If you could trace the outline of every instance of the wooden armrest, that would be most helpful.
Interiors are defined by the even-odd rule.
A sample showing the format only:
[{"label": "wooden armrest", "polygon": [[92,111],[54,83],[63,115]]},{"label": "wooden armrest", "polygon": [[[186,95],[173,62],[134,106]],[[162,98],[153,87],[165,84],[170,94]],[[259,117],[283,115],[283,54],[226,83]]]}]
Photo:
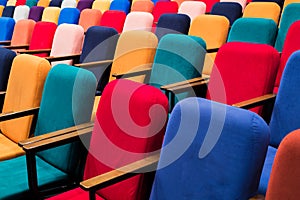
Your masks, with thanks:
[{"label": "wooden armrest", "polygon": [[276,95],[274,94],[268,94],[266,95],[265,95],[248,100],[238,103],[231,105],[233,106],[246,109],[254,108],[254,107],[262,105],[268,102],[274,101],[276,97]]},{"label": "wooden armrest", "polygon": [[5,95],[6,93],[6,91],[0,91],[0,95]]},{"label": "wooden armrest", "polygon": [[79,60],[81,54],[72,54],[74,55],[59,56],[55,56],[45,57],[45,59],[46,59],[50,62],[56,61],[71,60],[69,59],[75,60]]},{"label": "wooden armrest", "polygon": [[106,66],[103,64],[110,64],[114,61],[112,60],[105,60],[101,61],[90,62],[86,63],[76,64],[73,66],[86,68],[90,67],[94,67],[98,65],[102,66],[100,65]]},{"label": "wooden armrest", "polygon": [[32,115],[36,115],[38,113],[39,109],[39,107],[34,107],[36,108],[32,108],[25,110],[15,112],[3,113],[0,114],[0,121],[4,121],[18,118],[27,116]]},{"label": "wooden armrest", "polygon": [[0,45],[9,45],[11,42],[11,40],[6,40],[8,41],[0,41]]},{"label": "wooden armrest", "polygon": [[206,52],[209,53],[213,53],[218,52],[219,48],[213,48],[211,49],[207,49]]},{"label": "wooden armrest", "polygon": [[124,78],[126,78],[133,77],[143,75],[147,75],[151,72],[151,68],[146,68],[148,69],[143,69],[135,71],[123,73],[121,74],[113,74],[111,75],[117,79]]},{"label": "wooden armrest", "polygon": [[3,48],[10,49],[28,49],[29,47],[29,45],[19,45],[17,46],[2,46]]},{"label": "wooden armrest", "polygon": [[210,79],[208,78],[210,77],[198,77],[196,78],[195,78],[179,82],[175,83],[162,86],[161,87],[162,90],[168,90],[172,88],[184,85],[191,84],[196,82],[200,82],[206,80]]},{"label": "wooden armrest", "polygon": [[188,91],[190,88],[194,88],[206,85],[207,83],[208,85],[209,80],[205,79],[203,80],[202,80],[194,82],[181,85],[174,87],[169,88],[165,88],[165,87],[164,85],[162,89],[168,92],[176,93],[180,93]]},{"label": "wooden armrest", "polygon": [[131,177],[143,172],[148,172],[153,171],[156,169],[159,158],[159,153],[153,155],[132,163],[124,166],[115,170],[110,171],[106,173],[89,179],[81,182],[80,185],[81,188],[87,191],[95,191],[101,188],[103,188]]},{"label": "wooden armrest", "polygon": [[16,51],[21,54],[23,53],[30,54],[47,53],[50,53],[51,49],[38,49],[34,50],[22,50]]},{"label": "wooden armrest", "polygon": [[75,126],[60,130],[50,133],[37,136],[30,138],[27,139],[19,142],[18,145],[22,147],[22,146],[31,144],[32,143],[38,142],[42,140],[51,138],[59,136],[63,134],[69,133],[72,132],[81,130],[87,128],[93,127],[94,123],[93,122],[89,122],[87,123],[81,124],[77,126]]},{"label": "wooden armrest", "polygon": [[80,130],[76,130],[68,133],[62,134],[59,135],[55,137],[51,137],[52,134],[56,134],[54,133],[49,133],[46,135],[50,134],[50,136],[49,138],[38,141],[22,146],[27,155],[27,153],[31,154],[35,152],[37,152],[51,148],[63,145],[72,142],[77,141],[80,139],[79,138],[91,133],[93,129],[93,127],[89,127]]}]

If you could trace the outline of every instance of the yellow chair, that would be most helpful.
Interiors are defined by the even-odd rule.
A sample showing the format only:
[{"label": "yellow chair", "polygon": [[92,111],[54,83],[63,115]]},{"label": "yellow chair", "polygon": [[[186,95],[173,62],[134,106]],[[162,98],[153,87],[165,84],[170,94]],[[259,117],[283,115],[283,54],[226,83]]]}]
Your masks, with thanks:
[{"label": "yellow chair", "polygon": [[15,6],[16,4],[16,0],[8,0],[6,4],[6,6]]},{"label": "yellow chair", "polygon": [[278,24],[281,8],[280,7],[277,3],[273,2],[250,2],[245,8],[243,13],[243,17],[252,18],[265,18],[274,20],[275,23]]},{"label": "yellow chair", "polygon": [[[7,113],[12,114],[19,111],[39,107],[45,79],[51,67],[49,62],[42,58],[30,55],[24,55],[26,54],[16,56],[12,64],[3,107],[2,111],[2,115]],[[18,142],[28,138],[32,134],[31,125],[34,116],[27,116],[20,118],[1,122],[0,125],[1,132],[0,137],[0,160],[4,160],[19,156],[24,154],[22,148],[18,146]]]},{"label": "yellow chair", "polygon": [[0,5],[0,16],[1,18],[4,8],[4,6]]},{"label": "yellow chair", "polygon": [[60,8],[56,7],[46,7],[43,12],[42,19],[41,21],[52,22],[56,24],[58,24],[58,20],[60,12]]},{"label": "yellow chair", "polygon": [[108,10],[109,10],[111,1],[109,0],[98,0],[94,1],[92,5],[92,9],[96,9],[101,11],[101,13],[103,13]]},{"label": "yellow chair", "polygon": [[37,2],[37,6],[46,7],[48,7],[50,3],[50,0],[40,0]]}]

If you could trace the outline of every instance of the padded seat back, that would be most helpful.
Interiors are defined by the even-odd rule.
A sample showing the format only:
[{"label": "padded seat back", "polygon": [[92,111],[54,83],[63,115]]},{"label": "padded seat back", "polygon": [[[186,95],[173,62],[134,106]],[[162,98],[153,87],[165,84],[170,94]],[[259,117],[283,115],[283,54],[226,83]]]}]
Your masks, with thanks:
[{"label": "padded seat back", "polygon": [[152,11],[154,7],[154,3],[152,1],[146,0],[140,0],[138,1],[132,2],[131,11],[132,13],[132,11],[136,11],[147,12],[152,13]]},{"label": "padded seat back", "polygon": [[101,11],[101,13],[103,13],[108,10],[109,10],[111,2],[110,0],[95,0],[92,5],[92,9],[96,9]]},{"label": "padded seat back", "polygon": [[177,2],[171,1],[167,2],[157,2],[154,7],[152,13],[154,18],[153,25],[155,27],[157,22],[162,14],[171,13],[177,13],[178,11],[178,6]]},{"label": "padded seat back", "polygon": [[0,17],[0,41],[11,40],[15,24],[15,20],[9,17]]},{"label": "padded seat back", "polygon": [[31,6],[31,10],[30,8],[28,19],[31,19],[37,22],[41,20],[44,8],[45,7],[39,6],[33,6],[32,8]]},{"label": "padded seat back", "polygon": [[78,24],[80,13],[80,11],[76,8],[63,8],[60,13],[58,20],[58,25],[65,23],[72,24]]},{"label": "padded seat back", "polygon": [[56,24],[58,23],[58,20],[60,12],[60,8],[58,7],[46,7],[43,12],[42,18],[41,21],[52,22]]},{"label": "padded seat back", "polygon": [[130,12],[126,17],[123,28],[123,32],[133,30],[141,30],[150,31],[152,30],[153,18],[152,14],[147,12]]},{"label": "padded seat back", "polygon": [[27,19],[21,19],[23,20],[19,20],[15,25],[14,31],[12,36],[11,43],[10,45],[13,46],[22,45],[26,45],[30,44],[34,27],[36,23],[35,21]]},{"label": "padded seat back", "polygon": [[19,20],[24,19],[28,19],[30,8],[26,5],[19,5],[21,6],[16,6],[14,13],[13,18],[16,22]]},{"label": "padded seat back", "polygon": [[204,14],[205,14],[206,10],[206,4],[204,2],[198,1],[183,1],[180,5],[178,11],[178,13],[185,14],[189,16],[191,21],[196,17],[199,15]]},{"label": "padded seat back", "polygon": [[102,15],[101,11],[100,11],[96,9],[84,9],[80,14],[79,20],[78,24],[82,26],[83,27],[85,32],[92,26],[99,26]]},{"label": "padded seat back", "polygon": [[120,33],[122,32],[124,23],[126,18],[126,13],[122,11],[113,10],[109,10],[104,12],[101,18],[100,25],[101,26],[105,26],[114,28]]},{"label": "padded seat back", "polygon": [[214,4],[210,13],[211,14],[215,15],[219,15],[224,16],[229,20],[231,26],[233,24],[235,20],[236,20],[242,16],[242,7],[239,3],[233,2],[218,2]]},{"label": "padded seat back", "polygon": [[13,18],[14,10],[15,10],[15,6],[13,4],[12,6],[8,5],[4,8],[2,15],[2,17],[9,17]]}]

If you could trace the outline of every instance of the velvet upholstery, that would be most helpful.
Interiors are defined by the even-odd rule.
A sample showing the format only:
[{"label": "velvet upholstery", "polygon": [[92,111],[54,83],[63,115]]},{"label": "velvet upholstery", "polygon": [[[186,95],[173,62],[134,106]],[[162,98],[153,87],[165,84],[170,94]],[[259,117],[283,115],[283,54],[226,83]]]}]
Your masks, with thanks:
[{"label": "velvet upholstery", "polygon": [[[1,5],[0,6],[0,17],[1,17],[5,6]],[[0,3],[1,3],[1,2],[0,1]]]},{"label": "velvet upholstery", "polygon": [[210,13],[212,8],[215,3],[220,2],[219,0],[203,0],[202,3],[203,1],[206,5],[206,12],[209,13]]},{"label": "velvet upholstery", "polygon": [[196,17],[199,15],[204,14],[205,14],[206,10],[206,4],[204,2],[198,1],[185,1],[181,3],[178,10],[178,13],[185,14],[189,16],[191,21]]},{"label": "velvet upholstery", "polygon": [[[11,68],[7,85],[7,88],[3,106],[2,113],[20,111],[31,108],[38,107],[40,104],[41,99],[45,80],[49,70],[50,70],[50,66],[48,62],[41,58],[30,55],[24,55],[18,55],[13,61]],[[17,143],[22,140],[26,139],[30,136],[30,132],[32,120],[32,115],[27,117],[21,118],[2,122],[0,123],[1,131],[1,137],[0,160],[10,159],[14,157],[24,154],[24,153]]]},{"label": "velvet upholstery", "polygon": [[37,22],[41,20],[44,8],[45,7],[39,6],[33,6],[32,8],[31,6],[31,10],[30,8],[28,19],[31,19]]},{"label": "velvet upholstery", "polygon": [[82,26],[83,27],[85,32],[92,26],[99,26],[102,15],[101,11],[100,11],[96,9],[84,9],[80,14],[79,20],[78,24]]},{"label": "velvet upholstery", "polygon": [[129,13],[130,7],[130,2],[127,0],[113,0],[115,1],[111,1],[110,7],[109,10],[116,10],[125,12],[127,14]]},{"label": "velvet upholstery", "polygon": [[49,7],[59,7],[60,9],[62,2],[62,0],[51,0],[49,4]]},{"label": "velvet upholstery", "polygon": [[11,41],[10,45],[13,46],[22,45],[26,45],[30,44],[31,39],[33,30],[36,23],[32,20],[24,19],[23,20],[19,20],[15,25],[14,30]]},{"label": "velvet upholstery", "polygon": [[58,23],[58,19],[60,14],[60,8],[58,7],[46,7],[43,12],[42,18],[41,21],[52,22],[56,24]]},{"label": "velvet upholstery", "polygon": [[76,0],[63,0],[61,5],[61,9],[66,8],[76,8],[77,3]]},{"label": "velvet upholstery", "polygon": [[3,11],[2,13],[2,17],[11,17],[12,18],[14,13],[15,7],[16,6],[6,6]]},{"label": "velvet upholstery", "polygon": [[152,11],[154,7],[154,3],[152,1],[146,0],[141,0],[133,2],[131,8],[131,13],[132,11],[136,11],[147,12],[152,13]]},{"label": "velvet upholstery", "polygon": [[65,23],[72,24],[78,24],[80,12],[77,8],[63,8],[60,13],[58,20],[58,25]]},{"label": "velvet upholstery", "polygon": [[2,41],[11,40],[15,24],[15,23],[14,19],[13,19],[9,17],[0,17],[0,41]]},{"label": "velvet upholstery", "polygon": [[109,10],[104,12],[101,18],[100,25],[101,26],[105,26],[114,28],[120,33],[122,32],[124,23],[126,18],[126,13],[122,11],[113,10]]},{"label": "velvet upholstery", "polygon": [[152,12],[154,19],[153,27],[154,25],[155,27],[159,19],[162,14],[173,13],[177,13],[178,11],[178,4],[176,2],[172,1],[168,2],[157,2],[154,7]]},{"label": "velvet upholstery", "polygon": [[227,42],[237,41],[263,44],[267,44],[269,45],[274,46],[275,41],[277,33],[277,26],[275,22],[271,19],[259,18],[240,18],[235,21],[232,26],[229,32]]},{"label": "velvet upholstery", "polygon": [[1,0],[0,3],[0,5],[5,6],[6,6],[7,0]]},{"label": "velvet upholstery", "polygon": [[16,7],[21,5],[25,5],[26,1],[27,0],[17,0],[15,5]]},{"label": "velvet upholstery", "polygon": [[37,5],[37,0],[26,0],[26,4],[24,5],[26,5],[30,8]]},{"label": "velvet upholstery", "polygon": [[172,112],[169,120],[157,169],[153,185],[150,199],[229,199],[248,199],[254,195],[257,189],[260,175],[269,140],[269,130],[267,125],[263,119],[256,114],[252,112],[199,98],[188,98],[178,103]]},{"label": "velvet upholstery", "polygon": [[153,16],[151,13],[145,12],[140,12],[136,11],[134,12],[130,12],[126,17],[123,28],[123,32],[133,30],[140,30],[151,31],[152,29],[153,20]]},{"label": "velvet upholstery", "polygon": [[285,0],[252,0],[252,2],[273,2],[277,3],[280,7],[283,7],[284,1]]},{"label": "velvet upholstery", "polygon": [[235,20],[236,20],[242,16],[242,7],[239,3],[233,2],[218,2],[214,4],[210,13],[214,15],[218,15],[225,16],[229,21],[231,26],[233,24]]},{"label": "velvet upholstery", "polygon": [[235,2],[240,4],[242,8],[243,9],[244,9],[247,3],[247,1],[245,0],[220,0],[220,2]]},{"label": "velvet upholstery", "polygon": [[85,9],[87,9],[92,8],[93,0],[82,0],[77,3],[77,8],[80,12],[84,10]]},{"label": "velvet upholstery", "polygon": [[103,13],[108,10],[109,10],[111,1],[109,0],[96,0],[93,2],[92,9],[96,9],[101,11],[101,13]]},{"label": "velvet upholstery", "polygon": [[13,18],[15,21],[16,23],[19,20],[24,19],[28,19],[30,8],[26,5],[19,5],[21,6],[16,6],[13,16]]},{"label": "velvet upholstery", "polygon": [[0,84],[0,91],[6,91],[7,85],[8,80],[12,63],[14,58],[15,58],[16,54],[16,53],[10,50],[4,48],[0,48],[0,69],[1,73]]},{"label": "velvet upholstery", "polygon": [[44,7],[44,8],[49,6],[50,2],[50,0],[40,0],[37,2],[37,6],[39,6]]}]

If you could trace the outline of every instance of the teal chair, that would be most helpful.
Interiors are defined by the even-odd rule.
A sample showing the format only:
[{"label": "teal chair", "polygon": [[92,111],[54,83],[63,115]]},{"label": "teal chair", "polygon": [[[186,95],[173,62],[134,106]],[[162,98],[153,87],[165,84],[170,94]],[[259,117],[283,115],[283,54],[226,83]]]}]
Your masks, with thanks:
[{"label": "teal chair", "polygon": [[271,19],[261,18],[240,18],[235,21],[232,26],[228,36],[227,42],[246,42],[262,44],[267,44],[273,46],[274,46],[275,41],[277,32],[277,26],[275,22]]},{"label": "teal chair", "polygon": [[[82,177],[82,171],[86,154],[85,149],[81,143],[76,142],[49,150],[45,150],[50,146],[40,144],[47,141],[45,133],[52,132],[84,123],[90,120],[96,86],[96,79],[92,73],[84,69],[74,67],[64,64],[59,64],[51,69],[46,79],[35,130],[34,137],[28,140],[19,143],[25,151],[27,155],[1,162],[0,163],[0,179],[3,181],[0,187],[0,199],[39,199],[46,194],[44,189],[47,189],[47,193],[51,193],[64,187],[65,188],[79,182]],[[39,147],[33,148],[35,144]]]}]

